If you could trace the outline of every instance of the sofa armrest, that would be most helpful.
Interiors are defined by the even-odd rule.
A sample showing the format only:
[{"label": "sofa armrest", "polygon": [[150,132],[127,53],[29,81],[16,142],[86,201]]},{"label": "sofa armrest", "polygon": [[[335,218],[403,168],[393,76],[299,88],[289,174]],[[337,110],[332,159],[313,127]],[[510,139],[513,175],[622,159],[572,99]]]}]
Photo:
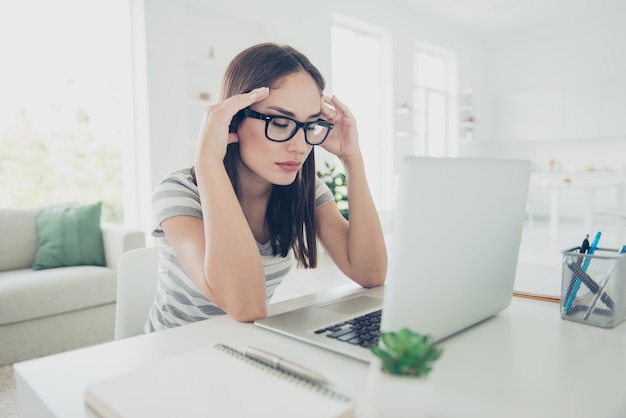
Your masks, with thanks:
[{"label": "sofa armrest", "polygon": [[133,249],[145,247],[145,233],[137,229],[132,229],[123,225],[110,223],[102,221],[101,226],[106,262],[107,267],[117,270],[119,260],[122,254]]}]

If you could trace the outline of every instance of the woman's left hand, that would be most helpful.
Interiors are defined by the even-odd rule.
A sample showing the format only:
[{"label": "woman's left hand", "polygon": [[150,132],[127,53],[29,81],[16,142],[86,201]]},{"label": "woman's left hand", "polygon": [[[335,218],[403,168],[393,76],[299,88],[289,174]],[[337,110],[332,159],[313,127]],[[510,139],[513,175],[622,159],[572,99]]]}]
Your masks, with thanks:
[{"label": "woman's left hand", "polygon": [[323,119],[333,123],[334,127],[326,140],[326,141],[320,146],[341,159],[360,154],[360,149],[358,143],[358,134],[356,124],[356,120],[346,105],[345,105],[334,96],[332,98],[324,95],[322,98],[322,113]]}]

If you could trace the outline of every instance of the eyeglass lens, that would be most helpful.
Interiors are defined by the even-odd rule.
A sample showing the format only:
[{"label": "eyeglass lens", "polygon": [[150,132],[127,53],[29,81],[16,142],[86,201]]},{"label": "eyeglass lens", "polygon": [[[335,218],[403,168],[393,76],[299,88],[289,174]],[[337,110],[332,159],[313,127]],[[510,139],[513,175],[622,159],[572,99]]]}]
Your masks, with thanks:
[{"label": "eyeglass lens", "polygon": [[[293,120],[279,117],[274,117],[267,122],[267,136],[271,139],[277,141],[283,141],[288,139],[293,136],[298,128],[298,125]],[[304,129],[307,142],[312,145],[316,145],[322,143],[328,134],[329,128],[328,126],[313,122],[305,124]]]}]

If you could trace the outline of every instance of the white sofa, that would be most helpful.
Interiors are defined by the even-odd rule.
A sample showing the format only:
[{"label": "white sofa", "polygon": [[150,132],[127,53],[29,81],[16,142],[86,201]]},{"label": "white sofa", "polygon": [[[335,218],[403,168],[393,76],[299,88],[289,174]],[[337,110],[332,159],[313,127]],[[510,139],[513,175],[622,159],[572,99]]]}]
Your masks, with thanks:
[{"label": "white sofa", "polygon": [[129,229],[120,225],[102,223],[101,228],[106,262],[106,266],[80,266],[33,270],[33,264],[38,246],[37,223],[38,208],[23,209],[0,209],[0,366],[98,343],[112,340],[114,335],[117,273],[117,267],[120,256],[127,251],[145,246],[145,235],[142,231]]}]

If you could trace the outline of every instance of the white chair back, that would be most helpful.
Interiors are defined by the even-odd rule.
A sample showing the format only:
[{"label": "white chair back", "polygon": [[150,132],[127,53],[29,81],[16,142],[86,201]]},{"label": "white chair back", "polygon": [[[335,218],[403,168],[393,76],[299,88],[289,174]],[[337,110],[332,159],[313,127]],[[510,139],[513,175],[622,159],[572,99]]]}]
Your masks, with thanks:
[{"label": "white chair back", "polygon": [[155,297],[156,290],[159,248],[155,247],[130,250],[122,255],[118,266],[117,297],[114,340],[116,340],[142,334],[144,325],[148,316],[149,309]]}]

